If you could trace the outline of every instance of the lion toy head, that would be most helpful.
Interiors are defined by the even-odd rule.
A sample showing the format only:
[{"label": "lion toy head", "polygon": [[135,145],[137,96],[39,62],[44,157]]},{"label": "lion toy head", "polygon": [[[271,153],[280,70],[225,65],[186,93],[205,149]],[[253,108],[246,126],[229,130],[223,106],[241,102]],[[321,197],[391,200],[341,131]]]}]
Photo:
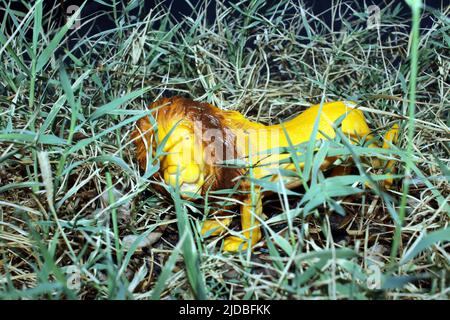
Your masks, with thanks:
[{"label": "lion toy head", "polygon": [[189,198],[193,195],[203,195],[209,190],[228,189],[234,186],[238,177],[243,174],[243,170],[235,167],[221,165],[226,156],[230,159],[238,156],[236,145],[236,135],[230,127],[230,123],[239,123],[245,120],[238,112],[221,110],[211,104],[198,102],[182,97],[162,98],[153,103],[148,107],[152,111],[151,116],[142,118],[137,122],[136,127],[132,134],[132,138],[137,148],[137,159],[141,169],[146,170],[150,163],[150,153],[154,158],[158,151],[162,154],[159,158],[160,168],[155,176],[163,179],[166,184],[174,188],[179,187],[180,193],[184,198]]}]

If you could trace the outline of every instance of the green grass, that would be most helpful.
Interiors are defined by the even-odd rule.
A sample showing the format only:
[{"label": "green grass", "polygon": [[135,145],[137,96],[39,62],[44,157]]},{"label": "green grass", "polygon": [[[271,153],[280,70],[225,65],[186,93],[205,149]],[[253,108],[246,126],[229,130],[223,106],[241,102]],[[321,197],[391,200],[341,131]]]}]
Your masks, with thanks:
[{"label": "green grass", "polygon": [[[208,25],[204,6],[193,8],[191,16],[178,23],[162,5],[153,9],[143,22],[134,23],[115,9],[116,27],[89,38],[83,36],[76,45],[84,53],[78,57],[68,50],[66,41],[76,16],[60,29],[46,30],[55,12],[43,10],[39,0],[24,14],[10,10],[9,0],[0,0],[3,26],[8,20],[14,27],[10,33],[0,32],[0,271],[0,299],[88,299],[447,299],[450,291],[449,237],[449,108],[450,104],[449,7],[436,10],[421,6],[419,1],[407,1],[412,11],[412,20],[401,17],[395,3],[381,10],[381,28],[367,29],[365,7],[355,8],[350,21],[339,14],[349,7],[339,1],[331,10],[343,29],[330,29],[307,8],[300,8],[296,1],[281,0],[275,7],[264,7],[264,1],[242,1],[240,5],[225,6],[219,1],[216,7],[217,21]],[[277,193],[264,199],[263,240],[252,253],[224,254],[221,250],[223,237],[201,239],[201,223],[216,205],[235,201],[236,189],[209,193],[203,204],[180,199],[179,192],[150,178],[158,169],[161,147],[145,173],[139,173],[130,133],[136,120],[149,114],[145,107],[159,97],[178,94],[205,101],[226,109],[238,110],[251,119],[274,124],[301,112],[310,104],[343,99],[357,101],[378,140],[395,121],[402,127],[399,142],[389,150],[351,144],[340,131],[335,139],[271,151],[291,153],[291,159],[306,165],[280,175],[311,176],[299,189],[287,190],[281,183],[252,179],[252,186]],[[360,160],[369,157],[398,160],[394,186],[388,191],[380,189],[377,182],[386,177]],[[349,176],[333,177],[319,169],[323,158],[333,156],[355,159],[355,169]],[[74,288],[68,283],[74,265],[80,274],[80,288]],[[420,15],[432,16],[433,24],[427,31],[419,28]],[[63,65],[53,52],[60,47],[69,63]],[[155,191],[156,184],[170,192],[169,198]],[[136,0],[128,4],[127,11],[139,6]],[[372,287],[379,271],[380,284]]]}]

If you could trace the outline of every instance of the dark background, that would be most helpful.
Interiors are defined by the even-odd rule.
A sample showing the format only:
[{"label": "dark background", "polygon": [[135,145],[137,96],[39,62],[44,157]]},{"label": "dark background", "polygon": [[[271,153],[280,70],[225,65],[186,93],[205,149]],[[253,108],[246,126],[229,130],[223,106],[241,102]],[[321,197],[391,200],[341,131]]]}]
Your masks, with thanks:
[{"label": "dark background", "polygon": [[[164,5],[170,8],[172,13],[176,19],[182,19],[186,15],[191,15],[192,11],[191,6],[184,0],[142,0],[140,3],[141,9],[133,10],[132,14],[142,19],[153,8],[157,5]],[[316,15],[321,14],[321,18],[329,25],[331,24],[331,13],[329,9],[333,2],[332,0],[304,0],[303,2],[307,7],[311,8]],[[56,22],[60,25],[64,22],[67,16],[67,8],[72,5],[76,5],[80,6],[84,1],[78,0],[44,0],[44,6],[45,10],[49,10],[57,4],[60,4],[59,12],[56,16],[61,20]],[[382,8],[388,4],[395,4],[399,3],[403,6],[401,10],[402,15],[409,16],[410,10],[404,0],[374,0],[354,1],[346,1],[351,6],[356,3],[369,5],[375,4]],[[112,13],[112,8],[92,0],[87,2],[82,11],[82,16],[96,15],[100,13]],[[91,32],[96,32],[96,30],[106,30],[114,27],[113,17],[103,14],[96,19]],[[430,7],[438,9],[450,5],[450,0],[424,0],[423,2]],[[208,9],[208,19],[212,22],[215,18],[214,1],[210,1]],[[15,10],[24,11],[26,10],[21,1],[15,1],[12,6]],[[117,0],[119,10],[130,1],[124,0]],[[191,0],[190,2],[195,6],[202,5],[204,0]],[[277,3],[277,1],[267,0],[267,6],[271,6]],[[431,21],[423,21],[423,27],[428,26]],[[5,0],[0,1],[0,7],[4,5]],[[228,0],[227,3],[237,3],[237,0],[234,1]],[[102,2],[111,3],[111,0],[104,0]]]},{"label": "dark background", "polygon": [[[87,2],[83,8],[81,15],[85,20],[88,17],[93,19],[88,23],[83,22],[82,27],[71,33],[67,41],[68,48],[72,50],[80,37],[93,36],[99,32],[111,29],[117,26],[114,20],[113,11],[111,7],[92,0]],[[170,8],[173,18],[179,21],[183,20],[185,16],[192,16],[192,9],[186,0],[141,0],[138,7],[130,12],[128,17],[135,16],[139,20],[143,20],[146,15],[157,5],[162,5]],[[43,26],[45,32],[56,30],[65,23],[68,17],[68,8],[72,5],[80,6],[85,1],[77,0],[44,0],[44,14],[52,11],[53,23],[51,26],[47,24]],[[404,0],[367,0],[361,1],[349,0],[345,3],[353,8],[367,6],[374,4],[378,5],[381,9],[387,5],[395,6],[400,5],[400,14],[406,18],[410,17],[410,9]],[[333,5],[333,0],[304,0],[303,2],[316,16],[319,15],[322,20],[329,26],[333,23],[330,7]],[[423,0],[427,7],[438,9],[449,5],[450,0]],[[215,18],[215,1],[210,1],[208,8],[207,19],[212,23]],[[11,8],[18,11],[26,12],[26,8],[22,2],[26,0],[21,0],[12,2]],[[421,28],[429,28],[432,24],[432,19],[425,15],[421,21]],[[116,0],[118,12],[131,2],[128,0]],[[10,20],[7,20],[6,27],[6,34],[10,34],[15,27]],[[205,0],[190,0],[191,4],[198,7],[204,5]],[[267,0],[265,5],[268,9],[280,1],[274,0]],[[3,7],[10,0],[0,0],[0,16],[2,16]],[[334,29],[339,30],[341,26],[340,20],[334,20]],[[32,37],[32,30],[30,27],[26,32],[26,36],[30,41]],[[227,6],[231,3],[237,3],[240,1],[234,0],[226,0]],[[73,52],[76,56],[83,53],[76,48]],[[159,28],[158,23],[154,23],[152,27]],[[112,0],[102,0],[106,3],[112,3]],[[300,4],[300,0],[291,0],[296,1]],[[351,14],[349,9],[346,14]],[[60,7],[56,7],[59,3]]]},{"label": "dark background", "polygon": [[[141,0],[143,9],[140,14],[141,19],[153,8],[158,4],[162,4],[171,8],[171,11],[175,18],[179,20],[186,16],[192,15],[192,7],[184,0]],[[328,10],[333,4],[333,0],[303,0],[305,6],[311,8],[316,15],[320,14],[322,19],[330,26],[332,22],[331,12]],[[350,6],[359,3],[368,5],[375,4],[382,8],[388,4],[395,4],[400,3],[402,6],[402,15],[410,16],[410,9],[407,5],[404,0],[353,0],[347,1]],[[109,11],[111,9],[94,1],[89,1],[83,10],[82,15],[87,15],[101,11]],[[449,5],[450,0],[424,0],[425,5],[438,9]],[[99,21],[97,27],[102,30],[113,27],[114,25],[113,21],[105,17]],[[214,1],[210,1],[208,9],[208,19],[212,22],[215,18]],[[67,7],[73,4],[80,5],[84,1],[70,0],[59,0],[63,7]],[[202,0],[192,0],[189,2],[195,6],[201,5],[205,2]],[[431,25],[431,20],[424,20],[421,27],[427,27]],[[267,0],[267,6],[272,6],[279,1]],[[57,0],[45,1],[48,6],[52,6]],[[226,3],[238,3],[238,0],[230,1]],[[122,3],[127,3],[128,1],[121,0]]]}]

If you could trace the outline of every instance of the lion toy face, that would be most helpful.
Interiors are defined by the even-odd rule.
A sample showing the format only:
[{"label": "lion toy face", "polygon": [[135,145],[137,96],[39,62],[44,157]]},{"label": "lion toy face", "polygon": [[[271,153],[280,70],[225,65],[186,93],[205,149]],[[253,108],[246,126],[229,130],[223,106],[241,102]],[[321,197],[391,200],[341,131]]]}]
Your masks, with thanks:
[{"label": "lion toy face", "polygon": [[234,141],[236,136],[226,125],[225,121],[224,114],[235,115],[239,113],[225,112],[209,104],[197,102],[180,97],[176,97],[171,99],[163,98],[150,105],[149,109],[154,110],[152,115],[156,123],[156,129],[152,124],[149,117],[144,117],[137,122],[137,128],[132,134],[132,138],[137,147],[137,157],[140,167],[146,171],[150,152],[154,157],[158,148],[163,154],[160,158],[160,170],[156,175],[163,179],[166,184],[179,189],[182,197],[187,198],[197,195],[204,195],[207,190],[213,190],[230,188],[235,184],[232,180],[242,174],[242,170],[234,168],[226,168],[217,164],[225,159],[225,154],[230,158],[237,155]]}]

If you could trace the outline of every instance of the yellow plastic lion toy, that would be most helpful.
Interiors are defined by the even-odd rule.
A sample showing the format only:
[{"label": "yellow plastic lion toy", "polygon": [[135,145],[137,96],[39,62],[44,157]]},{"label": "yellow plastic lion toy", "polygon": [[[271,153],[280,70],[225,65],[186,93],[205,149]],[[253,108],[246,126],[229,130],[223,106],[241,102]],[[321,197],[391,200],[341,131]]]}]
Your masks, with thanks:
[{"label": "yellow plastic lion toy", "polygon": [[[164,153],[160,158],[160,169],[156,174],[172,187],[178,187],[183,198],[190,199],[197,195],[204,196],[208,191],[237,188],[241,191],[241,195],[233,195],[241,201],[240,209],[242,236],[228,236],[224,241],[223,251],[235,252],[254,245],[261,239],[260,222],[262,211],[262,193],[257,185],[250,193],[249,175],[258,180],[269,176],[273,182],[281,178],[286,187],[290,189],[299,186],[301,182],[300,177],[279,177],[280,169],[295,171],[297,165],[302,169],[303,163],[295,164],[289,161],[290,154],[270,150],[301,144],[310,140],[320,105],[312,106],[293,119],[280,124],[270,126],[250,121],[238,112],[222,110],[210,104],[198,102],[183,97],[161,98],[149,106],[154,122],[148,116],[139,120],[132,134],[132,138],[137,147],[137,158],[140,166],[144,171],[149,164],[149,152],[155,157],[157,148]],[[335,121],[341,121],[341,130],[354,144],[363,139],[369,140],[374,139],[362,112],[356,108],[355,103],[344,101],[323,103],[316,139],[331,139],[336,136]],[[218,235],[226,231],[232,219],[227,217],[221,218],[221,210],[218,210],[213,219],[206,220],[202,229],[202,235]],[[396,143],[399,126],[395,124],[384,136],[383,148],[388,148],[390,143]],[[223,165],[227,160],[243,160],[248,166],[237,166]],[[321,170],[327,169],[337,158],[326,158],[321,166]],[[384,169],[392,173],[394,164],[392,160],[385,164]],[[383,185],[390,186],[393,179],[386,179]],[[373,142],[370,146],[377,147]],[[158,124],[153,127],[152,122]]]}]

